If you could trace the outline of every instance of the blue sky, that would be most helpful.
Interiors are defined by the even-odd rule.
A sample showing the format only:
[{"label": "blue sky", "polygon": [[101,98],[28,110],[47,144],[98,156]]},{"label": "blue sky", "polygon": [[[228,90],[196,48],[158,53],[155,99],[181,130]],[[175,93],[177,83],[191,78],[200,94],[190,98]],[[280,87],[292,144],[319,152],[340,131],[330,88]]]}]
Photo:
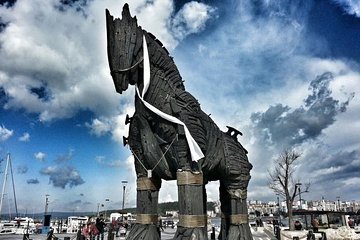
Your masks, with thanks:
[{"label": "blue sky", "polygon": [[[277,198],[267,186],[267,174],[272,162],[284,148],[294,147],[303,154],[297,168],[296,180],[312,183],[310,192],[301,197],[308,200],[319,199],[323,196],[328,199],[359,200],[360,142],[358,136],[360,129],[360,62],[360,3],[348,0],[290,1],[267,0],[251,1],[183,1],[161,0],[148,1],[136,0],[129,3],[132,15],[136,15],[141,26],[158,37],[172,54],[185,82],[185,88],[198,99],[203,109],[225,130],[227,125],[234,126],[244,133],[240,140],[249,152],[249,158],[254,167],[249,188],[249,199],[272,200]],[[7,152],[12,155],[18,207],[21,212],[40,212],[44,209],[45,195],[49,194],[49,211],[96,211],[98,203],[105,204],[104,208],[122,208],[122,180],[127,180],[126,206],[135,207],[136,188],[133,161],[129,149],[122,146],[122,136],[127,136],[128,127],[124,125],[125,115],[133,111],[134,88],[121,95],[116,94],[109,71],[106,52],[105,7],[118,18],[125,2],[112,0],[70,1],[17,0],[0,4],[0,157],[5,159]],[[176,182],[163,182],[159,201],[175,201],[177,197]],[[209,200],[218,200],[217,183],[207,185]],[[6,212],[13,198],[8,187],[2,212]],[[5,168],[5,162],[1,162],[1,168]]]}]

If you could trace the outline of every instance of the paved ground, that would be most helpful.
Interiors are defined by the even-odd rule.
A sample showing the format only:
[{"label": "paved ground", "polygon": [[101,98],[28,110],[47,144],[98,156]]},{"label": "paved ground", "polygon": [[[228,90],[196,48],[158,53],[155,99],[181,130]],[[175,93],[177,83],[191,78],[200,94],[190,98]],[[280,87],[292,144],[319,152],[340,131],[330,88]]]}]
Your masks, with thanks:
[{"label": "paved ground", "polygon": [[[260,228],[256,230],[252,228],[252,232],[254,240],[271,240],[275,239],[271,232]],[[176,230],[174,229],[165,229],[165,231],[161,233],[161,239],[164,240],[171,240],[173,237]],[[23,240],[23,235],[0,235],[0,240]],[[77,235],[73,234],[56,234],[56,238],[57,236],[59,240],[62,240],[70,238],[70,240],[75,240]],[[32,234],[34,235],[29,235],[29,239],[36,240],[46,240],[46,235],[42,234]],[[114,239],[119,240],[123,240],[126,238],[122,237],[117,237]],[[105,235],[104,238],[105,240],[107,239],[107,235]],[[218,232],[216,232],[216,237],[217,239]],[[210,240],[210,232],[209,234],[209,240]]]}]

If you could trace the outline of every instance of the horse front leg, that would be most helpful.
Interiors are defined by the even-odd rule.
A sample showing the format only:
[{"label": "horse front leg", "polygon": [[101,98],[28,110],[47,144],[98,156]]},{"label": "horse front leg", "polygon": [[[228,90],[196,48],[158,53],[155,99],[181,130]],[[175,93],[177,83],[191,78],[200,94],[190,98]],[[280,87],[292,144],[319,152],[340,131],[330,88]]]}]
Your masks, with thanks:
[{"label": "horse front leg", "polygon": [[161,186],[161,179],[155,178],[150,178],[141,176],[137,178],[137,213],[136,222],[134,226],[132,227],[128,236],[126,239],[132,240],[145,239],[149,239],[160,240],[160,233],[158,230],[158,200],[159,190]]},{"label": "horse front leg", "polygon": [[194,173],[188,170],[179,170],[177,173],[177,177],[179,208],[179,221],[177,230],[174,239],[179,240],[183,239],[202,240],[208,239],[207,236],[207,229],[206,206],[206,194],[204,185],[203,180],[203,176],[201,172]]}]

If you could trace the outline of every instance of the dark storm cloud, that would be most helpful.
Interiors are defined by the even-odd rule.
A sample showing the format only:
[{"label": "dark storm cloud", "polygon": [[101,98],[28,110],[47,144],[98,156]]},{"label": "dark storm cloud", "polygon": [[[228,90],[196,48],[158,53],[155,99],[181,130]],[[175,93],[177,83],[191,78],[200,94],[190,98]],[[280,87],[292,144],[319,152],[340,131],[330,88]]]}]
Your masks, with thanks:
[{"label": "dark storm cloud", "polygon": [[87,16],[86,12],[86,8],[89,1],[87,0],[60,0],[58,4],[56,5],[56,9],[63,12],[67,11],[70,9],[75,9],[76,11],[76,12],[80,13],[85,17]]},{"label": "dark storm cloud", "polygon": [[359,9],[360,3],[358,1],[340,0],[332,0],[332,2],[333,2],[339,6],[342,7],[345,13],[356,16],[356,17],[360,17],[360,7]]},{"label": "dark storm cloud", "polygon": [[330,155],[326,158],[317,160],[315,164],[315,161],[312,167],[313,167],[314,171],[323,172],[318,178],[318,182],[323,182],[341,180],[345,180],[357,176],[360,171],[360,152],[355,150],[350,152],[346,151],[341,151],[334,154]]},{"label": "dark storm cloud", "polygon": [[292,111],[290,107],[279,104],[270,107],[264,112],[253,113],[251,119],[255,126],[255,128],[261,139],[268,143],[278,145],[284,147],[302,143],[307,140],[314,139],[320,135],[322,131],[335,122],[335,116],[342,112],[345,112],[350,100],[353,96],[353,93],[348,100],[344,102],[340,102],[332,97],[329,85],[333,78],[332,74],[328,72],[319,76],[310,83],[311,94],[304,100],[304,105]]},{"label": "dark storm cloud", "polygon": [[55,187],[59,187],[63,189],[65,189],[67,185],[71,188],[82,184],[85,183],[85,182],[80,175],[78,171],[74,168],[70,166],[61,166],[63,167],[55,166],[51,166],[41,170],[40,173],[44,175],[48,175],[49,177],[49,182]]},{"label": "dark storm cloud", "polygon": [[2,0],[1,2],[0,0],[0,5],[2,5],[8,8],[13,6],[16,2],[16,0]]},{"label": "dark storm cloud", "polygon": [[28,179],[27,182],[27,184],[39,184],[39,180],[37,179]]},{"label": "dark storm cloud", "polygon": [[313,167],[314,170],[317,170],[330,167],[341,167],[347,165],[351,165],[352,162],[356,160],[360,160],[360,156],[359,152],[354,150],[354,151],[349,152],[345,151],[342,151],[332,154],[326,158],[319,161]]}]

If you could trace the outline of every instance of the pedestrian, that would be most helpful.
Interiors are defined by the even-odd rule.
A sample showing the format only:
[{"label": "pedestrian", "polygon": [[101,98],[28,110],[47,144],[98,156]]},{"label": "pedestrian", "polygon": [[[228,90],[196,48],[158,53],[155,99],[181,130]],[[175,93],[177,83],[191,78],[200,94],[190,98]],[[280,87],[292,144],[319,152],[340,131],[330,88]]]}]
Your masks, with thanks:
[{"label": "pedestrian", "polygon": [[115,218],[113,218],[112,221],[112,227],[114,231],[115,229],[115,234],[116,232],[115,236],[118,237],[119,237],[119,233],[118,235],[119,231],[119,223],[117,219]]},{"label": "pedestrian", "polygon": [[55,238],[54,233],[54,231],[51,227],[49,231],[48,231],[46,240],[51,240]]},{"label": "pedestrian", "polygon": [[161,218],[160,216],[159,218],[159,230],[163,232],[164,232],[163,223],[162,219]]},{"label": "pedestrian", "polygon": [[313,232],[318,232],[319,223],[317,218],[315,217],[314,217],[311,223],[311,224],[313,228]]},{"label": "pedestrian", "polygon": [[101,236],[101,239],[102,240],[104,240],[104,229],[106,225],[103,218],[102,219],[102,215],[101,214],[99,219],[99,216],[96,220],[96,227],[98,231],[97,238],[97,240],[99,240]]},{"label": "pedestrian", "polygon": [[301,230],[302,229],[302,225],[300,221],[296,220],[298,221],[295,221],[294,226],[296,231],[297,230]]},{"label": "pedestrian", "polygon": [[95,237],[99,235],[99,232],[96,226],[96,223],[94,222],[92,222],[90,226],[90,234],[91,240],[95,240]]},{"label": "pedestrian", "polygon": [[348,225],[350,228],[354,228],[354,222],[352,218],[350,217],[348,217]]},{"label": "pedestrian", "polygon": [[90,227],[90,223],[86,223],[88,224],[83,224],[82,230],[81,234],[85,240],[89,240],[90,238],[90,230],[89,232]]}]

